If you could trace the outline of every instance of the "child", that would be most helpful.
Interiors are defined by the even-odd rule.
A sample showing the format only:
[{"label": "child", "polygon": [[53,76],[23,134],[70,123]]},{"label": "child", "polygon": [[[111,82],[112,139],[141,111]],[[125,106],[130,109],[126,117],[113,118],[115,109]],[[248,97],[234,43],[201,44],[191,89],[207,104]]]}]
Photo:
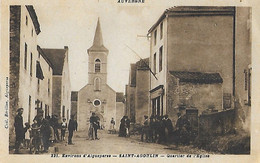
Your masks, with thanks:
[{"label": "child", "polygon": [[25,126],[25,133],[24,146],[27,150],[28,149],[30,144],[30,131],[31,133],[30,129],[31,131],[30,125],[27,121],[25,124],[26,128]]},{"label": "child", "polygon": [[65,139],[65,133],[67,126],[66,120],[67,119],[63,118],[63,122],[61,124],[61,141],[64,141]]}]

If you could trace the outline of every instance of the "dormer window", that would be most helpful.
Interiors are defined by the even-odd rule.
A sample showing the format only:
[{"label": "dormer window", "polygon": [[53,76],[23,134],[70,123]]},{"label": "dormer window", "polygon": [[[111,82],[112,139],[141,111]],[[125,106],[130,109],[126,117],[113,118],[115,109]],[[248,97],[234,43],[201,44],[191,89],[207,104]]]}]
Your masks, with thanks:
[{"label": "dormer window", "polygon": [[102,71],[101,70],[101,63],[100,59],[96,59],[95,62],[95,73]]}]

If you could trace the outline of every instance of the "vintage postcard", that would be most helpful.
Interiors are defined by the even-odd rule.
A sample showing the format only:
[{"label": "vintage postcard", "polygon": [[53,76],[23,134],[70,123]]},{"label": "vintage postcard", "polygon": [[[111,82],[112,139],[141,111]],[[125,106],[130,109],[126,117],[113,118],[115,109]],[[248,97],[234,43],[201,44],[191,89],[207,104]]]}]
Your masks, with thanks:
[{"label": "vintage postcard", "polygon": [[46,0],[44,1],[1,1],[1,8],[0,103],[1,132],[0,159],[4,162],[44,162],[48,161],[81,162],[109,161],[114,162],[156,162],[160,161],[169,162],[177,161],[204,162],[234,161],[239,162],[259,162],[259,104],[258,95],[260,85],[257,81],[260,73],[258,49],[260,41],[259,34],[259,15],[260,3],[243,0],[211,1],[167,0],[163,1],[153,0]]}]

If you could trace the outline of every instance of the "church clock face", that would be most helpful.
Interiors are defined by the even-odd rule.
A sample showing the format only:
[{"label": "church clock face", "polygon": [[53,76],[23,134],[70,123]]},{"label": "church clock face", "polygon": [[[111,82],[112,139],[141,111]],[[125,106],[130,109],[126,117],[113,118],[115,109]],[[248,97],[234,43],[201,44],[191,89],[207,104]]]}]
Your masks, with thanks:
[{"label": "church clock face", "polygon": [[93,104],[96,108],[97,107],[101,105],[101,101],[99,99],[95,99],[93,102]]}]

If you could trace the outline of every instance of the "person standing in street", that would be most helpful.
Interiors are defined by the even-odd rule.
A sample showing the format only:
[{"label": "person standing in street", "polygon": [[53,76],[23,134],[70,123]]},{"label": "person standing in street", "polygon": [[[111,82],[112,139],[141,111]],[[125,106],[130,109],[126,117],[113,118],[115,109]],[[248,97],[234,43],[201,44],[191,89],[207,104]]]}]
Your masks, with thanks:
[{"label": "person standing in street", "polygon": [[[99,126],[97,117],[96,116],[94,112],[92,112],[92,114],[90,118],[90,122],[92,125],[94,129],[95,139],[99,140],[97,139],[99,139],[97,136],[97,130]],[[94,140],[93,133],[92,135],[92,140]]]},{"label": "person standing in street", "polygon": [[172,121],[168,118],[168,115],[165,115],[165,122],[166,132],[165,137],[166,139],[166,143],[170,143],[172,137],[173,129]]},{"label": "person standing in street", "polygon": [[63,122],[61,124],[61,141],[64,141],[65,139],[65,134],[67,126],[66,119],[67,118],[63,118]]},{"label": "person standing in street", "polygon": [[74,116],[72,114],[70,121],[69,119],[68,129],[69,133],[68,138],[68,143],[69,145],[73,145],[72,140],[74,130],[75,132],[76,130],[76,124],[74,120]]},{"label": "person standing in street", "polygon": [[125,132],[126,129],[125,126],[125,117],[124,115],[120,121],[119,133],[119,137],[125,137],[126,130]]},{"label": "person standing in street", "polygon": [[145,119],[143,124],[141,138],[141,140],[142,142],[145,134],[145,138],[146,142],[150,141],[148,140],[149,138],[148,134],[149,136],[149,127],[148,116],[145,115],[144,118]]},{"label": "person standing in street", "polygon": [[14,124],[16,137],[15,146],[15,154],[19,154],[19,149],[22,142],[25,136],[25,134],[23,124],[23,118],[22,116],[23,112],[23,108],[19,108],[17,111],[17,115],[15,116],[15,120]]},{"label": "person standing in street", "polygon": [[43,152],[46,153],[47,153],[50,145],[50,141],[48,140],[50,140],[51,132],[51,128],[49,122],[49,120],[44,118],[42,118],[41,132],[43,145],[44,149]]},{"label": "person standing in street", "polygon": [[113,117],[110,122],[110,130],[114,130],[115,122]]}]

